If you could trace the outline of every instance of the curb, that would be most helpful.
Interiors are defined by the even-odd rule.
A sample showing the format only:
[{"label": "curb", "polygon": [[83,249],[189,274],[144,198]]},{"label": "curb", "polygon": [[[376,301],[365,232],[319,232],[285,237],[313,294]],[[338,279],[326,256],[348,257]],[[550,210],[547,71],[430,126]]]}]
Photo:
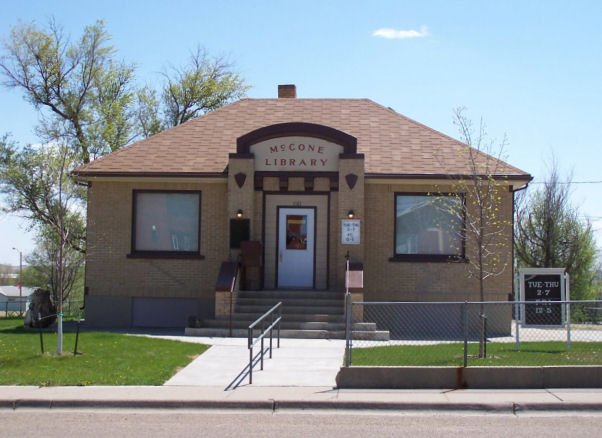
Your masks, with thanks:
[{"label": "curb", "polygon": [[283,410],[339,410],[343,411],[364,410],[403,411],[435,411],[458,412],[462,411],[481,412],[515,413],[532,411],[536,412],[553,411],[559,412],[568,411],[602,412],[602,403],[563,402],[555,403],[544,402],[538,403],[451,403],[429,402],[423,403],[401,402],[328,401],[288,400],[232,401],[210,400],[143,400],[139,399],[125,400],[86,400],[70,399],[58,400],[18,399],[16,400],[0,400],[0,408],[16,410],[20,408],[53,409],[166,409],[174,410],[183,409],[265,410],[272,411]]}]

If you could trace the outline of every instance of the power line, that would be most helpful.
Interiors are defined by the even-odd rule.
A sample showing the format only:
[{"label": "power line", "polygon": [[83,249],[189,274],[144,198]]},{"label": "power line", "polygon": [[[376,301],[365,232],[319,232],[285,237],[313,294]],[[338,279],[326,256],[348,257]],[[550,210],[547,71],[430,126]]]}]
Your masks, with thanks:
[{"label": "power line", "polygon": [[[602,184],[602,180],[594,180],[592,181],[575,181],[559,182],[555,182],[555,184],[565,185],[580,184]],[[529,183],[532,184],[548,184],[551,182],[545,181],[533,181]]]}]

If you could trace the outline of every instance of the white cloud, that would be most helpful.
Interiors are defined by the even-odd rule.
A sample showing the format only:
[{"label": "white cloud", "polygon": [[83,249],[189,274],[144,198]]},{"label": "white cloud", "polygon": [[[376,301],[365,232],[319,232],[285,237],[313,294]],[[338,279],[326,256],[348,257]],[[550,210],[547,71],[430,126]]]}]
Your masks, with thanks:
[{"label": "white cloud", "polygon": [[389,39],[399,39],[420,38],[425,37],[429,35],[428,28],[425,26],[421,26],[419,30],[409,29],[411,30],[400,30],[389,28],[382,28],[375,30],[372,34],[373,36],[378,37]]}]

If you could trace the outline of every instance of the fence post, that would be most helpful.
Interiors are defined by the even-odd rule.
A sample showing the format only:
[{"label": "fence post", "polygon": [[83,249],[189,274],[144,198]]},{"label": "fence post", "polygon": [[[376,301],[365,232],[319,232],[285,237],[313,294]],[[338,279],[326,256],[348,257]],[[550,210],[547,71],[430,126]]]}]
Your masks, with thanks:
[{"label": "fence post", "polygon": [[516,341],[515,343],[516,347],[516,351],[520,351],[520,320],[521,316],[520,311],[520,307],[518,301],[515,301],[514,308],[515,330],[515,335]]},{"label": "fence post", "polygon": [[467,367],[468,357],[468,332],[467,313],[467,309],[468,303],[465,301],[462,306],[462,319],[464,339],[463,367]]},{"label": "fence post", "polygon": [[565,295],[566,305],[566,309],[567,339],[567,351],[570,352],[571,348],[571,320],[570,299],[571,301],[570,294],[570,277],[568,271],[564,275]]},{"label": "fence post", "polygon": [[41,354],[44,354],[44,350],[43,333],[42,327],[40,322],[41,320],[41,315],[42,314],[38,313],[38,318],[39,332],[40,340]]},{"label": "fence post", "polygon": [[345,314],[346,318],[345,329],[346,336],[345,357],[345,366],[348,367],[351,365],[351,359],[352,337],[352,304],[351,295],[348,291],[345,296]]},{"label": "fence post", "polygon": [[565,310],[566,308],[566,316],[567,336],[567,352],[571,352],[571,318],[570,301],[568,301],[567,300]]},{"label": "fence post", "polygon": [[78,319],[76,327],[76,334],[74,350],[73,354],[75,357],[78,353],[78,342],[79,338],[80,328],[81,319]]}]

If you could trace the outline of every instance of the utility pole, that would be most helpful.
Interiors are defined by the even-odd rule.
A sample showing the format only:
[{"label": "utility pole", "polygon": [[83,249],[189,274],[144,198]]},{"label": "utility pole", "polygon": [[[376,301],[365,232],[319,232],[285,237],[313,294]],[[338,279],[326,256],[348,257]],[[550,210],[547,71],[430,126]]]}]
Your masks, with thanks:
[{"label": "utility pole", "polygon": [[22,252],[18,249],[14,247],[12,249],[18,252],[19,254],[19,280],[18,284],[19,288],[19,312],[21,318],[23,315],[23,310],[22,289]]}]

